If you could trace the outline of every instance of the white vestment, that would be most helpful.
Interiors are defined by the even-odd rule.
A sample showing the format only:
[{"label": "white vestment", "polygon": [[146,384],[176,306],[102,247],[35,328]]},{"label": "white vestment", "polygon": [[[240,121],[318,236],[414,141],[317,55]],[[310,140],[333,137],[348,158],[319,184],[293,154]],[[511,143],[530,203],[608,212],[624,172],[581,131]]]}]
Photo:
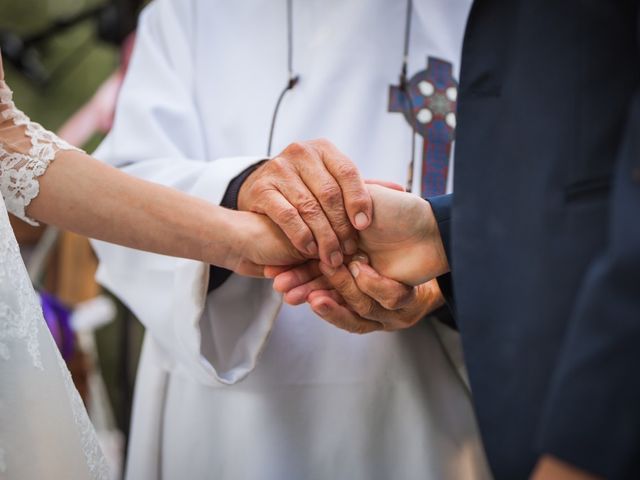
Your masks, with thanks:
[{"label": "white vestment", "polygon": [[[407,331],[359,336],[343,332],[317,318],[307,306],[285,307],[269,281],[231,276],[222,287],[207,296],[208,266],[197,262],[144,253],[97,242],[96,247],[100,258],[99,281],[121,298],[147,327],[136,394],[128,470],[128,479],[350,479],[480,479],[488,476],[468,391],[456,371],[462,365],[446,353],[434,322],[428,320]],[[134,175],[170,186],[219,204],[230,180],[265,155],[271,118],[277,97],[287,81],[286,1],[157,0],[143,13],[130,69],[122,90],[113,129],[96,156]],[[293,63],[301,82],[284,98],[276,125],[273,151],[277,153],[293,141],[326,137],[356,162],[364,177],[405,183],[410,154],[410,128],[402,114],[388,112],[389,86],[399,81],[405,23],[405,2],[394,0],[302,0],[293,2]],[[408,76],[427,67],[427,56],[449,60],[457,73],[469,0],[426,0],[414,2]],[[421,148],[416,149],[416,181],[419,176]]]}]

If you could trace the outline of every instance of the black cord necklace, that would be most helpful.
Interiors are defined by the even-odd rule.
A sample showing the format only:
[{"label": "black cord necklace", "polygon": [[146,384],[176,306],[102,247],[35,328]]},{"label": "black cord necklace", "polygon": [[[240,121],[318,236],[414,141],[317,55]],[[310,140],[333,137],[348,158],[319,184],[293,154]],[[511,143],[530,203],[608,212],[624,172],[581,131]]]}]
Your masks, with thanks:
[{"label": "black cord necklace", "polygon": [[288,53],[287,58],[288,80],[286,85],[278,97],[273,114],[269,134],[267,149],[267,156],[271,158],[271,154],[273,138],[278,112],[281,104],[287,92],[291,90],[296,86],[300,79],[299,75],[294,74],[293,67],[293,40],[292,27],[293,21],[292,0],[287,0],[287,43]]}]

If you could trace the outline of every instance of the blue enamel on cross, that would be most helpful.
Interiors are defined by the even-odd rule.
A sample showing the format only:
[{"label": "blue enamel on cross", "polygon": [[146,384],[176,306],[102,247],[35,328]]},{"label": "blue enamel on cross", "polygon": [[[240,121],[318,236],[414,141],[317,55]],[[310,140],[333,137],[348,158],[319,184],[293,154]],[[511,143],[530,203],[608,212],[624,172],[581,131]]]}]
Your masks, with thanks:
[{"label": "blue enamel on cross", "polygon": [[409,81],[407,87],[411,102],[409,102],[404,91],[398,86],[390,86],[388,111],[403,113],[408,122],[423,139],[421,193],[423,197],[445,194],[451,148],[455,136],[457,91],[458,85],[453,76],[452,63],[430,56],[427,60],[427,69],[417,73]]}]

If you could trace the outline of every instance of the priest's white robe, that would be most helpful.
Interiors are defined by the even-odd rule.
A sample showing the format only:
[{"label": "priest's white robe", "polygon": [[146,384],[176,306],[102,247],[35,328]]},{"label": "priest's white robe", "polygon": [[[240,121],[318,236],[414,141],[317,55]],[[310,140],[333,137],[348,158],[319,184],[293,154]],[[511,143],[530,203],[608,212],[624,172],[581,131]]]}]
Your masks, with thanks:
[{"label": "priest's white robe", "polygon": [[[127,474],[130,480],[159,479],[350,479],[481,479],[489,477],[467,389],[459,374],[463,368],[455,334],[430,319],[407,331],[359,336],[343,332],[317,318],[307,306],[285,307],[269,282],[232,275],[222,287],[207,296],[208,266],[197,262],[144,253],[95,242],[100,261],[98,280],[122,299],[148,328],[137,383]],[[286,1],[158,0],[143,12],[130,69],[121,92],[114,127],[96,155],[131,174],[185,191],[219,204],[230,179],[264,156],[274,104],[287,79]],[[397,0],[302,0],[293,2],[293,64],[302,81],[283,101],[275,131],[274,153],[296,140],[326,137],[356,162],[365,177],[405,183],[410,153],[410,128],[401,114],[387,112],[389,85],[397,83],[402,57],[405,3]],[[428,55],[452,62],[456,76],[470,0],[417,0],[412,19],[409,75],[425,69]],[[422,164],[416,159],[416,183]]]}]

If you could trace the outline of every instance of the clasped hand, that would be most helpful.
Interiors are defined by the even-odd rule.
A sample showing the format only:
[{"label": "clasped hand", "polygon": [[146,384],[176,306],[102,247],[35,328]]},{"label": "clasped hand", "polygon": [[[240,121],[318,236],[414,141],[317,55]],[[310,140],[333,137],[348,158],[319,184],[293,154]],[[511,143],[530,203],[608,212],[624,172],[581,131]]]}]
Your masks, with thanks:
[{"label": "clasped hand", "polygon": [[[289,266],[282,254],[264,270],[264,275],[274,279],[274,289],[283,293],[285,302],[294,305],[308,302],[316,314],[331,323],[350,332],[365,333],[380,330],[390,331],[410,327],[444,303],[436,281],[431,279],[448,271],[448,265],[433,213],[428,203],[392,184],[366,184],[355,165],[332,144],[323,140],[292,144],[276,157],[266,162],[251,174],[239,190],[238,209],[263,214],[275,224],[291,243],[283,249],[289,253],[295,247]],[[254,240],[265,248],[264,242],[269,243],[269,234]],[[261,261],[268,265],[270,260],[263,255]]]}]

